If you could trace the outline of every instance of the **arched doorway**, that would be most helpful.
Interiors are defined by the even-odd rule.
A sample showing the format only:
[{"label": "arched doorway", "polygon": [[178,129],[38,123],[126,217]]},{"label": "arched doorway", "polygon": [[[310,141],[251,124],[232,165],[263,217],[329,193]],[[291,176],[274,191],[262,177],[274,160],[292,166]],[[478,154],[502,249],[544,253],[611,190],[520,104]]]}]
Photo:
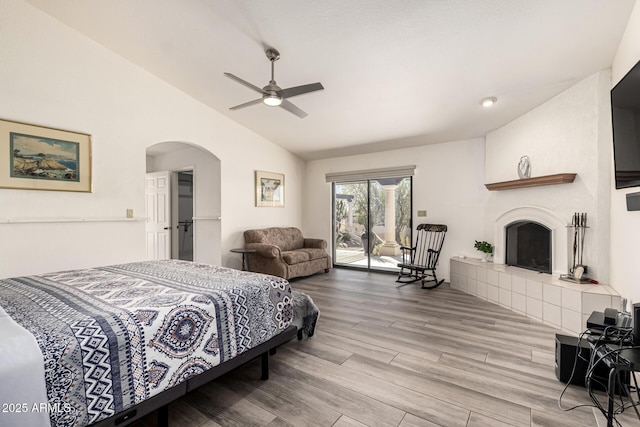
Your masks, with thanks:
[{"label": "arched doorway", "polygon": [[[166,207],[167,217],[162,229],[167,228],[164,233],[158,234],[154,231],[147,232],[147,259],[171,258],[176,259],[192,259],[193,261],[216,265],[221,265],[221,161],[209,151],[195,144],[182,142],[161,142],[148,147],[146,151],[146,168],[147,176],[158,175],[167,177],[165,184],[167,185]],[[153,197],[147,193],[147,205],[151,206]],[[191,212],[184,209],[191,202]],[[148,178],[145,188],[150,188],[150,182]],[[153,216],[147,212],[148,223],[149,218]],[[153,211],[153,206],[147,211]]]}]

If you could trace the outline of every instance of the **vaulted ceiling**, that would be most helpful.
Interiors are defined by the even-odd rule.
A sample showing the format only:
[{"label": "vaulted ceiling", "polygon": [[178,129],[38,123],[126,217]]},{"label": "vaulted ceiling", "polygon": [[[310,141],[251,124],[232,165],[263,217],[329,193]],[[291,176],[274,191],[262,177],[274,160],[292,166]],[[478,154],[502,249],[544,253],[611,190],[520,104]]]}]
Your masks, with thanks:
[{"label": "vaulted ceiling", "polygon": [[[480,137],[539,105],[589,75],[610,67],[635,0],[348,0],[91,0],[26,0],[32,4],[235,121],[307,160]],[[275,47],[282,57],[275,63],[275,81],[283,88],[321,81],[325,89],[289,99],[308,114],[303,120],[283,109],[259,104],[233,111],[228,108],[260,97],[259,93],[222,75],[227,71],[261,88],[268,83],[271,72],[265,49]],[[487,96],[499,100],[490,108],[481,108],[480,101]]]}]

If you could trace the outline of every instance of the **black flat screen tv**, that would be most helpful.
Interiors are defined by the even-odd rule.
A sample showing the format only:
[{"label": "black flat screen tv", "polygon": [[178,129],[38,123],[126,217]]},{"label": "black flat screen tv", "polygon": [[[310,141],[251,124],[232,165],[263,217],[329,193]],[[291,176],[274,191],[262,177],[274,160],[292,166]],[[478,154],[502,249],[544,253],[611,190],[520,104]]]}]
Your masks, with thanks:
[{"label": "black flat screen tv", "polygon": [[638,62],[616,85],[611,91],[612,122],[613,132],[614,165],[615,183],[616,189],[635,187],[640,187],[640,62]]}]

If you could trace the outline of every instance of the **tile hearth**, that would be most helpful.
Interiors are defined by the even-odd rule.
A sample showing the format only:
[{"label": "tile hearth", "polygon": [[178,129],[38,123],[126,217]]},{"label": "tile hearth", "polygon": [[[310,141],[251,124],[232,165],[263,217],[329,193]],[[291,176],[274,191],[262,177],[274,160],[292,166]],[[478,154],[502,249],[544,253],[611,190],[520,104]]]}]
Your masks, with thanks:
[{"label": "tile hearth", "polygon": [[482,262],[478,259],[453,257],[450,261],[450,282],[452,287],[494,303],[572,334],[579,335],[586,327],[586,320],[593,311],[602,311],[609,307],[620,309],[622,299],[617,292],[608,285],[598,284],[583,285],[566,282],[559,279],[557,274],[546,274],[489,262]]}]

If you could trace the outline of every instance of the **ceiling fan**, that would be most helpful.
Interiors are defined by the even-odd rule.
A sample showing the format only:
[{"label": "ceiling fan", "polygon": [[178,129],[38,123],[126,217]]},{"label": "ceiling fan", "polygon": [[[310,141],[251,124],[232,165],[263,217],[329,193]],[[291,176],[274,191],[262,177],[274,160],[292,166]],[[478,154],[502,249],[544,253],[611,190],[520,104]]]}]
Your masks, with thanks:
[{"label": "ceiling fan", "polygon": [[262,88],[256,86],[230,73],[225,72],[224,75],[233,80],[261,94],[261,98],[231,107],[230,110],[235,110],[257,104],[262,103],[269,106],[279,106],[301,118],[307,117],[307,113],[289,101],[288,98],[319,90],[325,89],[320,82],[282,89],[278,86],[274,78],[274,64],[280,57],[279,52],[273,48],[268,48],[265,52],[267,57],[271,63],[271,79],[267,85]]}]

